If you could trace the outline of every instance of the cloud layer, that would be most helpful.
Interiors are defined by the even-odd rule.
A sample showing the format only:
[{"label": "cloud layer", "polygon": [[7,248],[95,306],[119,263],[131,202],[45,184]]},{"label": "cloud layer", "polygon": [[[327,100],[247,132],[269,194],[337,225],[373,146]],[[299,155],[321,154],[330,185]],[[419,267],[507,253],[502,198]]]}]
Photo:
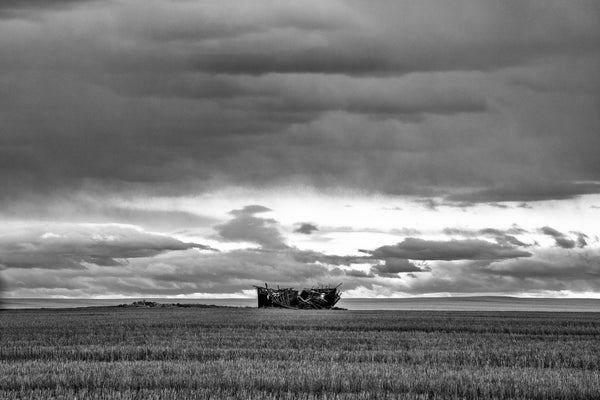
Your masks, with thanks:
[{"label": "cloud layer", "polygon": [[[488,228],[477,230],[446,228],[441,233],[450,239],[436,240],[422,237],[415,231],[396,229],[394,234],[404,238],[395,244],[383,245],[370,250],[357,250],[352,254],[336,254],[299,248],[288,243],[281,223],[267,214],[274,213],[273,209],[255,204],[230,211],[226,221],[215,225],[212,240],[216,247],[233,244],[237,246],[219,251],[210,246],[181,240],[168,235],[151,233],[135,227],[115,224],[19,224],[0,235],[0,269],[8,294],[12,296],[106,296],[115,295],[146,296],[150,295],[167,296],[203,294],[241,293],[255,284],[265,281],[293,287],[312,286],[321,283],[342,283],[346,291],[376,295],[404,294],[409,295],[448,293],[506,293],[568,291],[591,291],[600,289],[600,279],[598,238],[575,231],[566,234],[548,225],[532,232],[514,225],[508,229]],[[550,237],[554,242],[554,246],[540,246],[537,241]],[[403,236],[409,233],[418,236]]]},{"label": "cloud layer", "polygon": [[31,268],[54,269],[84,269],[84,263],[112,267],[126,265],[129,259],[152,257],[165,252],[191,249],[212,250],[209,246],[195,243],[185,243],[168,236],[148,233],[129,227],[110,225],[86,225],[63,224],[51,226],[46,225],[41,227],[31,226],[0,235],[0,267],[5,269],[12,268],[26,269]]},{"label": "cloud layer", "polygon": [[464,240],[434,241],[415,238],[408,238],[394,246],[383,246],[371,251],[365,251],[374,257],[384,259],[391,257],[418,260],[492,260],[523,257],[528,257],[532,253],[517,249],[511,246],[505,246],[493,243],[483,240],[472,239]]},{"label": "cloud layer", "polygon": [[322,187],[345,187],[404,194],[425,194],[453,187],[464,190],[450,195],[473,201],[522,201],[572,197],[581,193],[598,192],[597,185],[574,183],[578,180],[600,180],[598,159],[593,149],[600,147],[596,110],[600,94],[596,70],[600,63],[600,10],[596,1],[524,1],[510,4],[464,0],[451,4],[431,0],[414,3],[386,1],[368,4],[362,2],[314,1],[300,5],[262,0],[249,5],[227,2],[172,2],[153,0],[101,2],[7,2],[0,8],[0,128],[0,184],[12,189],[0,199],[7,203],[32,194],[31,198],[93,183],[116,193],[133,185],[144,192],[198,193],[227,185],[276,186],[284,182],[297,182]]},{"label": "cloud layer", "polygon": [[235,217],[224,224],[216,226],[216,228],[221,238],[225,240],[255,243],[267,249],[279,249],[287,247],[279,231],[276,226],[276,221],[272,219],[257,217],[255,214],[271,211],[269,208],[258,205],[251,205],[239,210],[234,210],[229,213]]}]

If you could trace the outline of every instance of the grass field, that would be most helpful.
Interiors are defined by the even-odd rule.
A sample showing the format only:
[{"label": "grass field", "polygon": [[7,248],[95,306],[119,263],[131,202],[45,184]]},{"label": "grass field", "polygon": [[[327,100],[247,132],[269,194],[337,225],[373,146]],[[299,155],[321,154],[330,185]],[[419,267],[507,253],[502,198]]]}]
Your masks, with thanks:
[{"label": "grass field", "polygon": [[172,308],[137,309],[125,308],[90,308],[62,310],[0,310],[0,398],[155,399],[213,398],[252,399],[371,399],[375,398],[444,399],[517,399],[600,399],[600,313],[578,313],[339,311],[291,311],[287,310]]}]

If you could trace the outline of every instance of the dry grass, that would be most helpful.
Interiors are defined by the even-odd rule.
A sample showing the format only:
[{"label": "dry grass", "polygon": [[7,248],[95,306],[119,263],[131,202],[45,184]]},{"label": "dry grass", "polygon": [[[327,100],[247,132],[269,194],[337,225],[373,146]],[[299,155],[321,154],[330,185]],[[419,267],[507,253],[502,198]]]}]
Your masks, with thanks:
[{"label": "dry grass", "polygon": [[36,399],[61,398],[96,399],[222,399],[354,399],[391,398],[428,399],[520,398],[543,399],[600,399],[600,314],[555,313],[381,312],[299,311],[242,309],[137,309],[95,308],[70,310],[8,310],[0,312],[0,397]]}]

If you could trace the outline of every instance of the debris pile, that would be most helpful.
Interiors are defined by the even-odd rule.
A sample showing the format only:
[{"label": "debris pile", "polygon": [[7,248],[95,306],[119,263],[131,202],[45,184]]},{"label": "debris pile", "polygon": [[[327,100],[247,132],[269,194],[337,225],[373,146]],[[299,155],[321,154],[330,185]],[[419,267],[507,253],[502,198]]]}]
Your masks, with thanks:
[{"label": "debris pile", "polygon": [[265,286],[254,286],[257,290],[259,308],[270,307],[294,309],[332,309],[340,299],[340,293],[337,289],[341,284],[335,287],[306,288],[299,292],[292,288],[270,288],[265,282]]},{"label": "debris pile", "polygon": [[239,307],[229,306],[209,304],[187,303],[159,303],[151,301],[141,300],[143,301],[136,301],[130,304],[120,304],[116,307],[127,308],[241,308]]},{"label": "debris pile", "polygon": [[156,302],[152,301],[140,300],[142,301],[136,301],[129,305],[125,304],[120,304],[119,307],[139,307],[152,308],[160,306],[160,304]]}]

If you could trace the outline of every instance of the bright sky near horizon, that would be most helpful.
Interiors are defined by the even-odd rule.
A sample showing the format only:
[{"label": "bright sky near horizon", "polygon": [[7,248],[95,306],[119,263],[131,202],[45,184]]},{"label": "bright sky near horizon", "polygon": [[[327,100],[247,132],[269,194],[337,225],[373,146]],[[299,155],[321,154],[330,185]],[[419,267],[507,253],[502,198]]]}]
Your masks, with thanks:
[{"label": "bright sky near horizon", "polygon": [[252,285],[264,282],[295,287],[343,283],[344,297],[388,297],[454,295],[505,295],[600,298],[600,3],[595,0],[452,1],[319,1],[57,0],[0,1],[0,290],[2,297],[253,297]]}]

